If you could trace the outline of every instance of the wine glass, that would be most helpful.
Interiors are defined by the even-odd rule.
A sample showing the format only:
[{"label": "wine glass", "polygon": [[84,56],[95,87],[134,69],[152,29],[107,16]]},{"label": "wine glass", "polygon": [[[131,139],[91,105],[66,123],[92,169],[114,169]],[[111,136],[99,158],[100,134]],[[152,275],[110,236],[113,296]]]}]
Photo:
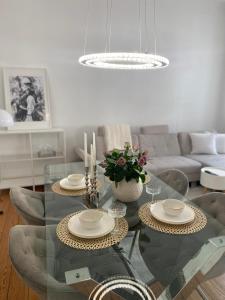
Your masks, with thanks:
[{"label": "wine glass", "polygon": [[146,184],[146,193],[150,194],[152,196],[151,201],[152,202],[154,201],[154,197],[155,195],[159,195],[161,192],[161,185],[159,183],[153,182],[150,181],[150,182]]},{"label": "wine glass", "polygon": [[119,232],[119,218],[121,218],[125,216],[126,214],[127,206],[124,204],[118,201],[114,201],[108,209],[108,213],[115,221],[115,225],[114,229],[112,233],[115,234]]}]

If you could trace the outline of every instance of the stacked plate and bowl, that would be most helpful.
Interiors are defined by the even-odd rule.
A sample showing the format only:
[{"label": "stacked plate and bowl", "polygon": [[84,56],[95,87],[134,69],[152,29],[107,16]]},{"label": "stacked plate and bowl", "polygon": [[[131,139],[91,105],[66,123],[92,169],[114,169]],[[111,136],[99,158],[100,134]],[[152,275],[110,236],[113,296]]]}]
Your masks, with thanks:
[{"label": "stacked plate and bowl", "polygon": [[159,221],[163,222],[163,223],[175,225],[180,225],[187,224],[193,222],[195,217],[195,213],[193,209],[189,206],[184,203],[183,201],[175,199],[165,199],[167,200],[159,201],[150,205],[150,211],[153,217]]}]

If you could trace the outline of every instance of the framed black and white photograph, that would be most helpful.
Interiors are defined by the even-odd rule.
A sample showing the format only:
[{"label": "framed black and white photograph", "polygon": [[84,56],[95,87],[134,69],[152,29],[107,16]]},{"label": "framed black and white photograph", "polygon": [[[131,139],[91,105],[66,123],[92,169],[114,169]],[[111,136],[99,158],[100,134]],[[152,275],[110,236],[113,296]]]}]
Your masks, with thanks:
[{"label": "framed black and white photograph", "polygon": [[50,115],[48,94],[46,76],[46,70],[44,69],[13,68],[5,68],[4,71],[5,101],[6,110],[13,115],[14,123],[16,125],[10,128],[11,130],[28,129],[42,129],[50,127]]}]

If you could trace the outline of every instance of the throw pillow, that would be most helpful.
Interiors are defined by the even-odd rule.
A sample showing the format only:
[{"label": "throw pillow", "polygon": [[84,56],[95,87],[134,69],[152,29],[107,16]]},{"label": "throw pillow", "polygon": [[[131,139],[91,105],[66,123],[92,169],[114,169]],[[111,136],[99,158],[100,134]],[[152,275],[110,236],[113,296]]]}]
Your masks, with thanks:
[{"label": "throw pillow", "polygon": [[216,142],[217,152],[220,154],[225,154],[225,134],[217,134],[216,138]]},{"label": "throw pillow", "polygon": [[192,133],[191,135],[190,133],[192,144],[192,154],[217,154],[216,145],[216,135],[212,133]]}]

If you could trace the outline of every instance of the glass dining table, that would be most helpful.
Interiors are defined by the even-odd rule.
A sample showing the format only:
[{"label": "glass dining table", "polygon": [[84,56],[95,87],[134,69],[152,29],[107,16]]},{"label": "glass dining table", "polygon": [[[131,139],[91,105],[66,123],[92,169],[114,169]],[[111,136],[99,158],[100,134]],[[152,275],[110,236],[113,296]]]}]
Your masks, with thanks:
[{"label": "glass dining table", "polygon": [[[126,217],[129,227],[128,233],[122,241],[108,248],[97,250],[82,250],[69,247],[59,240],[56,233],[57,224],[66,216],[74,212],[87,209],[83,196],[76,196],[60,195],[53,191],[52,187],[54,183],[74,173],[84,173],[84,166],[82,162],[71,163],[52,165],[47,166],[45,170],[45,203],[46,233],[46,267],[48,275],[47,286],[47,299],[89,299],[91,291],[99,284],[110,278],[115,278],[122,276],[135,279],[147,285],[154,293],[156,300],[176,299],[186,288],[187,290],[192,279],[200,274],[205,275],[218,263],[225,251],[225,244],[224,225],[220,223],[212,216],[204,212],[207,218],[207,225],[198,232],[190,234],[170,234],[157,231],[142,223],[138,215],[139,208],[145,203],[151,202],[151,196],[146,191],[145,186],[141,196],[136,202],[126,203],[127,207]],[[104,169],[97,167],[97,176],[99,183],[99,194],[98,207],[107,210],[116,199],[113,195],[110,182],[104,175]],[[152,185],[160,186],[160,192],[155,197],[155,201],[171,198],[178,199],[194,206],[193,202],[177,192],[154,175],[149,173]],[[114,293],[115,299],[124,299],[128,300],[141,299],[133,290],[119,289]],[[64,297],[56,298],[61,292]]]}]

